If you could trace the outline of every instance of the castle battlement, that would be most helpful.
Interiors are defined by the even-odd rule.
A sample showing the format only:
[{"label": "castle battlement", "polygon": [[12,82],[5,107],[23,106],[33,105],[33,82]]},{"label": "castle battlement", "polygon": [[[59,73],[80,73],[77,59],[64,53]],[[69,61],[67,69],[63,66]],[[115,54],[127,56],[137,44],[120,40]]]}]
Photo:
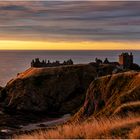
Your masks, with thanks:
[{"label": "castle battlement", "polygon": [[41,60],[38,58],[34,58],[36,59],[33,59],[31,63],[31,67],[53,67],[65,65],[73,65],[73,61],[70,59],[66,61],[65,61],[62,63],[58,62],[60,61],[50,62],[50,60],[46,61],[46,60],[39,61]]}]

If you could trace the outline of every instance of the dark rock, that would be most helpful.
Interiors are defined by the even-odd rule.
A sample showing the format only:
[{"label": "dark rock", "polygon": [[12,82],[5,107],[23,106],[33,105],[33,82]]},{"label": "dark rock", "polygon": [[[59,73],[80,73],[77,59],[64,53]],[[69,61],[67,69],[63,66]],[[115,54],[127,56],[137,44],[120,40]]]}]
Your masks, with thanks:
[{"label": "dark rock", "polygon": [[3,93],[6,97],[4,98],[5,108],[8,110],[13,111],[41,112],[44,112],[48,114],[63,114],[75,112],[81,106],[84,101],[85,95],[85,93],[89,84],[94,78],[97,74],[96,72],[96,68],[91,65],[85,65],[77,65],[67,66],[48,68],[31,68],[24,72],[19,74],[16,78],[9,82],[4,89]]},{"label": "dark rock", "polygon": [[0,85],[0,91],[3,89]]}]

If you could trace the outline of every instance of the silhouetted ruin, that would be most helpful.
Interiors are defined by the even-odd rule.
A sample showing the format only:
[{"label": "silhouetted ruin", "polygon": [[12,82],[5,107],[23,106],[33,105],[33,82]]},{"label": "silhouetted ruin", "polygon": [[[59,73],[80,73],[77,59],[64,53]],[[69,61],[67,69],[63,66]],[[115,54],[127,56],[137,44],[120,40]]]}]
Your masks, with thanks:
[{"label": "silhouetted ruin", "polygon": [[118,70],[118,68],[121,69],[127,69],[136,70],[140,70],[140,66],[137,64],[133,63],[134,59],[133,61],[133,56],[132,52],[130,53],[124,52],[126,53],[121,53],[121,55],[119,55],[119,61],[117,62],[111,62],[107,59],[109,58],[105,58],[105,59],[103,62],[101,59],[95,58],[95,63],[92,63],[92,65],[96,66],[97,65],[101,65],[108,64],[113,65],[117,67]]},{"label": "silhouetted ruin", "polygon": [[95,58],[95,62],[98,64],[111,64],[113,62],[109,62],[108,58],[104,58],[106,59],[103,61],[101,59]]},{"label": "silhouetted ruin", "polygon": [[104,64],[109,64],[110,63],[107,57],[106,59],[105,57]]},{"label": "silhouetted ruin", "polygon": [[65,61],[62,63],[58,62],[60,61],[50,62],[50,60],[47,61],[45,60],[40,61],[39,58],[35,58],[35,60],[32,60],[31,65],[31,67],[53,67],[65,65],[73,65],[73,61],[70,59],[66,61]]},{"label": "silhouetted ruin", "polygon": [[[134,63],[133,62],[133,54],[131,53],[124,52],[126,53],[121,53],[123,54],[119,55],[119,62],[111,62],[107,59],[109,58],[105,58],[104,60],[98,59],[100,58],[95,58],[95,62],[91,62],[90,64],[92,64],[92,65],[97,67],[103,65],[112,65],[116,67],[118,69],[125,69],[140,70],[140,69],[139,65],[138,65]],[[63,61],[61,64],[59,60],[52,62],[51,63],[49,59],[48,61],[44,60],[40,61],[40,59],[38,58],[34,58],[36,59],[33,59],[31,63],[31,67],[54,67],[66,65],[73,65],[73,63],[72,59],[70,59],[66,61]]]},{"label": "silhouetted ruin", "polygon": [[102,60],[101,60],[97,58],[95,58],[95,62],[98,64],[102,64],[103,63]]},{"label": "silhouetted ruin", "polygon": [[133,64],[133,56],[131,52],[130,54],[126,52],[124,54],[123,52],[120,56],[119,54],[119,63],[122,67],[123,65],[123,68],[130,68]]}]

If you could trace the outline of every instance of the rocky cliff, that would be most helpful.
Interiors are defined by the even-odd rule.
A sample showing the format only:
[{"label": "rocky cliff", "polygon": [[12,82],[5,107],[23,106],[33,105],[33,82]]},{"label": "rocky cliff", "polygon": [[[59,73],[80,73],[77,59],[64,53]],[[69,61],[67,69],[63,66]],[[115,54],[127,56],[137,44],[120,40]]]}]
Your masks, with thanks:
[{"label": "rocky cliff", "polygon": [[134,72],[130,71],[132,72],[127,72],[116,74],[105,76],[95,80],[91,83],[88,89],[86,94],[86,98],[83,106],[80,110],[74,117],[75,121],[76,119],[80,119],[84,117],[88,117],[92,115],[94,115],[94,117],[99,116],[105,115],[106,116],[114,115],[118,114],[124,116],[122,115],[127,115],[130,113],[140,114],[140,73],[138,72]]},{"label": "rocky cliff", "polygon": [[37,112],[44,112],[48,114],[60,114],[71,113],[79,109],[79,107],[83,104],[85,96],[86,91],[89,85],[93,80],[97,74],[96,72],[96,68],[93,66],[89,64],[85,64],[83,65],[79,65],[63,66],[59,67],[41,68],[31,68],[22,73],[18,74],[18,76],[7,83],[6,87],[1,91],[2,98],[4,105],[4,106],[7,110]]},{"label": "rocky cliff", "polygon": [[0,91],[3,89],[0,85]]}]

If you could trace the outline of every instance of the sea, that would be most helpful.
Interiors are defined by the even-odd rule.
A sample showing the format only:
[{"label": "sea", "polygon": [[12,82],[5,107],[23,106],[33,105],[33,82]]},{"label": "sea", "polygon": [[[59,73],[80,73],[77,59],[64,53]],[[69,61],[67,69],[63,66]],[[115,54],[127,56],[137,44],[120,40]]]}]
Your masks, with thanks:
[{"label": "sea", "polygon": [[103,60],[107,57],[110,62],[114,61],[118,61],[118,55],[122,53],[123,52],[132,52],[134,56],[134,62],[140,65],[140,50],[126,50],[128,51],[120,50],[96,50],[90,51],[92,50],[86,50],[82,51],[76,50],[67,51],[63,50],[59,51],[49,50],[37,50],[29,51],[25,50],[23,51],[15,50],[13,51],[9,50],[7,51],[4,50],[0,51],[0,86],[5,86],[7,82],[11,80],[12,78],[16,77],[17,73],[23,72],[24,71],[29,68],[30,68],[30,64],[33,58],[40,58],[40,60],[46,59],[47,60],[54,61],[58,60],[58,61],[62,62],[71,58],[74,62],[74,64],[83,64],[91,62],[94,62],[96,57]]}]

